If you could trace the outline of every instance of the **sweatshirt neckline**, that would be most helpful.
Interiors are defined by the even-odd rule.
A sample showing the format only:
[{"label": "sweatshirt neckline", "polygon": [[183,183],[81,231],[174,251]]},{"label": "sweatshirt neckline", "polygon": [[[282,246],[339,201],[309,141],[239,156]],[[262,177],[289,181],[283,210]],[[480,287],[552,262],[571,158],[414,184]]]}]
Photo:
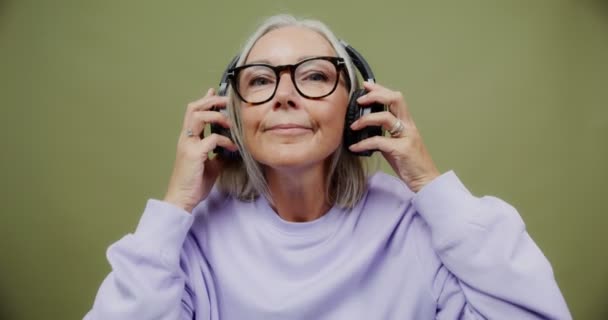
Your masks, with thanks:
[{"label": "sweatshirt neckline", "polygon": [[256,202],[256,206],[259,211],[261,211],[264,222],[269,225],[274,229],[289,236],[322,236],[331,233],[335,228],[344,210],[335,206],[332,206],[329,211],[320,217],[314,220],[305,222],[293,222],[285,220],[279,216],[271,206],[266,198],[261,195]]}]

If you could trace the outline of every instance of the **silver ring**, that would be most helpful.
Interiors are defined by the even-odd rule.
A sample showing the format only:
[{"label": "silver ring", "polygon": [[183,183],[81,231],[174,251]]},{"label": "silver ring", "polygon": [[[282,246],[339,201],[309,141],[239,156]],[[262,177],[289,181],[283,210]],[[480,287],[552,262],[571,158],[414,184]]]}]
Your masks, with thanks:
[{"label": "silver ring", "polygon": [[194,135],[191,129],[187,129],[186,134],[187,137],[191,137],[194,136]]},{"label": "silver ring", "polygon": [[397,119],[397,120],[390,130],[389,129],[389,134],[393,137],[397,137],[403,131],[404,127],[403,122],[402,124],[401,120]]}]

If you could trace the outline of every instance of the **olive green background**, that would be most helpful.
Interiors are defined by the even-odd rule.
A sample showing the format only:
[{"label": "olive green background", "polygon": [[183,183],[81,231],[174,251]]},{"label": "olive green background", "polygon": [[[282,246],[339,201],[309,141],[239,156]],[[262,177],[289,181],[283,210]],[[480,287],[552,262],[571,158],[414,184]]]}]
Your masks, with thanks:
[{"label": "olive green background", "polygon": [[600,1],[368,1],[212,1],[0,1],[0,112],[1,118],[0,319],[80,319],[90,307],[100,283],[110,269],[104,255],[107,247],[134,228],[148,198],[162,198],[170,175],[185,105],[216,84],[227,62],[263,17],[282,12],[321,19],[366,56],[380,83],[404,93],[414,117],[438,166],[443,171],[453,169],[474,193],[496,195],[517,207],[526,222],[529,232],[552,263],[559,284],[576,319],[608,319],[608,224],[606,196],[608,189],[608,35],[608,1]]}]

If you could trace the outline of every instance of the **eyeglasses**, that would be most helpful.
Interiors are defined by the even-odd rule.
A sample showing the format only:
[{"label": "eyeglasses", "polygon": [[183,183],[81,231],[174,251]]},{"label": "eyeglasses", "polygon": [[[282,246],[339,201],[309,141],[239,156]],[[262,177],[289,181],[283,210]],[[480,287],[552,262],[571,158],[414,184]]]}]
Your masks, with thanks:
[{"label": "eyeglasses", "polygon": [[334,92],[338,84],[340,71],[345,67],[344,59],[339,57],[332,57],[322,56],[303,60],[295,64],[274,66],[266,64],[258,63],[240,66],[229,70],[228,76],[232,85],[240,99],[247,103],[255,105],[265,103],[273,98],[278,87],[281,73],[286,70],[290,71],[291,79],[298,93],[306,98],[313,99],[319,99],[328,96]]}]

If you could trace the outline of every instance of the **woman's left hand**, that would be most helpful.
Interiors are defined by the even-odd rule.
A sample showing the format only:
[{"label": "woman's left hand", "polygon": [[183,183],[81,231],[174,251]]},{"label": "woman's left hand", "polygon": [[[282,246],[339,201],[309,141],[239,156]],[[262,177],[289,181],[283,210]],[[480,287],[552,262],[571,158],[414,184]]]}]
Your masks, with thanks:
[{"label": "woman's left hand", "polygon": [[[390,90],[378,84],[364,82],[364,86],[369,92],[358,99],[358,103],[364,106],[376,102],[387,106],[388,111],[367,114],[356,121],[350,126],[354,130],[358,130],[368,126],[381,126],[389,132],[394,131],[391,136],[375,136],[361,141],[350,146],[351,151],[357,152],[376,149],[380,151],[396,173],[408,186],[412,191],[417,192],[440,174],[433,161],[412,118],[403,96],[400,92]],[[400,130],[398,121],[401,121],[402,125]]]}]

